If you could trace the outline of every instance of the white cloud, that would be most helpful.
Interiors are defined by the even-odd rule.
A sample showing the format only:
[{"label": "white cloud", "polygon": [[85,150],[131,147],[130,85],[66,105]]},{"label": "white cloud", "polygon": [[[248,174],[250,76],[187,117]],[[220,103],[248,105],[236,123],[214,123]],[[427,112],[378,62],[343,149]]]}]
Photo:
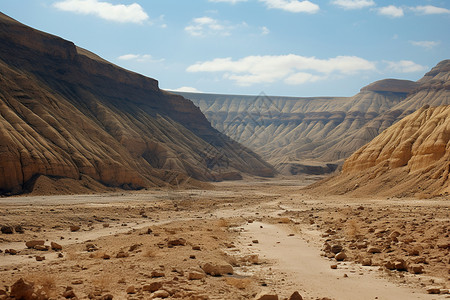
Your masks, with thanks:
[{"label": "white cloud", "polygon": [[223,2],[233,4],[235,4],[239,2],[245,2],[248,0],[209,0],[209,2]]},{"label": "white cloud", "polygon": [[63,1],[56,2],[52,5],[60,10],[73,12],[88,15],[94,15],[106,20],[124,23],[142,23],[150,18],[139,4],[133,3],[129,5],[119,4],[112,4],[108,2],[93,0],[65,0]]},{"label": "white cloud", "polygon": [[190,87],[185,86],[175,89],[170,90],[172,91],[187,92],[198,93],[202,93],[201,91],[193,87]]},{"label": "white cloud", "polygon": [[199,18],[195,18],[192,20],[190,25],[185,27],[185,31],[186,31],[191,35],[200,37],[210,35],[216,35],[229,36],[234,26],[229,26],[222,24],[217,20],[209,17],[201,17]]},{"label": "white cloud", "polygon": [[305,1],[291,0],[259,0],[260,2],[264,2],[268,8],[273,9],[279,9],[291,12],[298,13],[300,12],[309,13],[313,14],[318,12],[320,9],[319,5],[316,4],[306,0]]},{"label": "white cloud", "polygon": [[262,35],[266,35],[270,33],[270,30],[265,26],[264,26],[259,29],[261,29],[261,33]]},{"label": "white cloud", "polygon": [[397,62],[391,61],[385,61],[383,62],[387,64],[387,70],[399,73],[407,73],[422,72],[428,69],[428,67],[420,65],[412,61],[406,60],[402,60]]},{"label": "white cloud", "polygon": [[429,15],[430,14],[450,14],[450,10],[445,8],[442,8],[430,5],[425,5],[427,6],[421,6],[411,7],[412,10],[417,12],[417,13]]},{"label": "white cloud", "polygon": [[410,42],[412,45],[422,47],[428,50],[429,50],[439,45],[441,43],[438,41],[410,41]]},{"label": "white cloud", "polygon": [[332,3],[345,9],[361,9],[367,7],[374,6],[375,4],[376,3],[372,0],[333,0]]},{"label": "white cloud", "polygon": [[165,60],[163,59],[155,60],[151,55],[147,54],[142,54],[144,55],[138,54],[124,54],[126,55],[119,56],[118,59],[121,60],[131,61],[146,62],[160,62]]},{"label": "white cloud", "polygon": [[379,14],[387,16],[396,18],[405,16],[404,15],[404,13],[403,8],[394,6],[395,5],[388,5],[390,6],[382,7],[377,9]]},{"label": "white cloud", "polygon": [[347,75],[354,74],[363,71],[375,70],[376,68],[374,63],[358,57],[352,56],[338,56],[334,58],[324,59],[318,59],[314,57],[307,57],[290,54],[289,55],[271,56],[250,56],[237,60],[233,60],[230,58],[217,58],[210,61],[200,62],[192,65],[187,68],[187,72],[219,72],[224,73],[223,77],[234,81],[240,85],[246,86],[258,83],[270,83],[282,80],[286,83],[291,84],[297,84],[315,81],[326,78],[330,74],[335,73]]}]

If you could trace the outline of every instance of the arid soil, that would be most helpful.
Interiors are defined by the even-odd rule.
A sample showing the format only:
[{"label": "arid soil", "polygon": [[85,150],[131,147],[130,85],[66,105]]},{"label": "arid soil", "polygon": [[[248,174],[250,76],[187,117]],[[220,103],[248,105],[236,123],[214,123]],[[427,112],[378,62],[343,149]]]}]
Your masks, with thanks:
[{"label": "arid soil", "polygon": [[[0,299],[20,298],[20,293],[34,293],[38,299],[112,299],[278,299],[302,299],[293,294],[296,290],[305,299],[444,299],[449,297],[450,279],[450,200],[443,198],[420,200],[403,198],[399,199],[326,197],[309,194],[301,188],[317,178],[278,179],[269,180],[251,179],[240,181],[217,183],[213,189],[199,190],[120,192],[90,195],[39,196],[0,198],[0,224],[4,233],[0,233]],[[33,245],[29,241],[43,241],[45,247]]]}]

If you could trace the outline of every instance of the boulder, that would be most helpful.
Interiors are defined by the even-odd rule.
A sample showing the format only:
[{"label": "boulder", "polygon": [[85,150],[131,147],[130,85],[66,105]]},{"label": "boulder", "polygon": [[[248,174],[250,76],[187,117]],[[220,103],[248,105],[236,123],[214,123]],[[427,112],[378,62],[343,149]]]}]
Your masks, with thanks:
[{"label": "boulder", "polygon": [[302,296],[300,295],[298,291],[295,291],[289,298],[289,300],[303,300]]},{"label": "boulder", "polygon": [[143,286],[143,291],[154,292],[162,288],[163,284],[160,282],[153,282],[149,284]]},{"label": "boulder", "polygon": [[51,248],[56,251],[60,251],[62,250],[62,246],[59,244],[55,242],[51,242]]},{"label": "boulder", "polygon": [[370,253],[374,254],[377,253],[381,253],[381,249],[378,247],[374,246],[370,246],[369,248],[368,246],[367,252]]},{"label": "boulder", "polygon": [[202,269],[206,274],[214,276],[222,276],[226,274],[233,274],[233,267],[230,265],[226,263],[222,264],[217,264],[207,263],[202,266]]},{"label": "boulder", "polygon": [[204,278],[205,277],[205,273],[198,271],[192,271],[188,273],[188,280],[199,280]]},{"label": "boulder", "polygon": [[413,264],[409,266],[409,271],[414,274],[422,274],[423,272],[423,266],[419,264]]},{"label": "boulder", "polygon": [[346,259],[347,258],[347,254],[346,256],[345,252],[338,252],[340,253],[336,254],[335,259],[338,261],[342,261]]},{"label": "boulder", "polygon": [[278,295],[274,294],[264,294],[259,296],[255,299],[260,300],[279,300]]},{"label": "boulder", "polygon": [[18,280],[11,286],[10,297],[17,299],[30,300],[34,300],[34,295],[33,297],[34,289],[34,284],[25,281],[21,278]]},{"label": "boulder", "polygon": [[343,250],[343,247],[340,245],[339,245],[335,244],[337,245],[332,245],[330,249],[331,252],[335,254],[337,254]]},{"label": "boulder", "polygon": [[32,241],[27,241],[25,244],[27,248],[33,248],[38,245],[44,245],[45,241],[43,240],[30,240]]},{"label": "boulder", "polygon": [[3,227],[2,225],[0,229],[3,234],[13,234],[13,227],[11,226],[4,225]]}]

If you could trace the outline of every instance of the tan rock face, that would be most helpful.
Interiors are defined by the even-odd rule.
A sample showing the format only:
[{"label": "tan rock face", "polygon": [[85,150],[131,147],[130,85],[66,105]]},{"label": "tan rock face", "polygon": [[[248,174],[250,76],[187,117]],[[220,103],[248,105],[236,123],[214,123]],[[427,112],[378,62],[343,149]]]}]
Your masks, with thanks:
[{"label": "tan rock face", "polygon": [[0,13],[0,40],[3,46],[0,54],[0,193],[18,193],[33,189],[39,177],[80,179],[86,177],[108,186],[136,189],[146,187],[180,184],[202,185],[196,180],[216,180],[215,173],[238,172],[269,176],[273,175],[273,168],[253,153],[214,130],[201,111],[190,101],[180,96],[161,91],[156,80],[120,68],[65,40],[29,28]]},{"label": "tan rock face", "polygon": [[450,156],[450,105],[428,108],[423,108],[395,124],[359,150],[346,160],[343,167],[342,175],[328,182],[332,190],[338,190],[355,193],[359,192],[378,193],[384,193],[388,195],[399,195],[414,194],[418,196],[435,195],[444,195],[450,193],[450,180],[449,176]]}]

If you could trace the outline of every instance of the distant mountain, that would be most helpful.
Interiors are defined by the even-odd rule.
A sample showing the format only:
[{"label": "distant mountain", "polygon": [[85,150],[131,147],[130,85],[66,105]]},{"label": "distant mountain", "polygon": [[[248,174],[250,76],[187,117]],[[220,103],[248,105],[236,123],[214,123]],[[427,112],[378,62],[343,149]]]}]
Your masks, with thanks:
[{"label": "distant mountain", "polygon": [[320,174],[333,172],[355,151],[370,141],[387,128],[404,117],[426,104],[433,106],[450,104],[449,81],[450,59],[440,63],[417,82],[393,79],[380,80],[362,88],[360,92],[352,97],[322,97],[302,98],[267,96],[263,94],[257,96],[221,95],[194,93],[177,93],[189,99],[203,111],[214,127],[253,150],[273,165],[281,172],[287,174],[307,173],[312,174]]},{"label": "distant mountain", "polygon": [[345,161],[341,174],[309,187],[313,191],[331,194],[345,194],[357,196],[364,195],[391,196],[401,197],[406,196],[430,197],[450,194],[450,105],[432,107],[424,106],[387,129],[369,143],[358,150]]},{"label": "distant mountain", "polygon": [[160,90],[156,80],[120,68],[83,49],[76,47],[73,43],[28,27],[0,13],[0,133],[0,194],[17,193],[32,189],[42,176],[54,179],[67,178],[88,183],[97,182],[107,186],[131,188],[186,184],[193,186],[202,185],[198,180],[218,180],[241,177],[240,173],[265,176],[273,176],[274,169],[254,153],[213,128],[199,109],[190,101],[178,95]]}]

